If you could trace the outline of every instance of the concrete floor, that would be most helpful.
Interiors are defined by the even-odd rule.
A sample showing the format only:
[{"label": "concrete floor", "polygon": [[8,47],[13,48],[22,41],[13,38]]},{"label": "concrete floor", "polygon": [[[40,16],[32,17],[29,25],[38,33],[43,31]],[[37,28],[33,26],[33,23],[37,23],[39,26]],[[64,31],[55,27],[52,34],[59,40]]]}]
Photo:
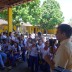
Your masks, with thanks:
[{"label": "concrete floor", "polygon": [[27,63],[26,62],[22,62],[18,64],[16,64],[18,65],[10,70],[6,69],[7,70],[0,71],[1,72],[30,72],[27,67]]},{"label": "concrete floor", "polygon": [[[16,64],[18,65],[10,70],[8,69],[1,71],[0,69],[0,72],[30,72],[27,65],[27,62],[21,62]],[[39,70],[38,72],[43,72]]]}]

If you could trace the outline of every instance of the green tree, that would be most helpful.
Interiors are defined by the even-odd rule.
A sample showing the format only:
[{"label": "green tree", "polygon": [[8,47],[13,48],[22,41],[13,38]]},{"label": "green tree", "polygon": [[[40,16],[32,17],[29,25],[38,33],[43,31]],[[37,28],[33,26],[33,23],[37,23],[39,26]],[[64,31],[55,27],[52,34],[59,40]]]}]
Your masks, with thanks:
[{"label": "green tree", "polygon": [[13,19],[15,23],[19,22],[20,17],[24,22],[29,22],[34,25],[39,24],[41,11],[40,5],[40,1],[38,0],[34,0],[36,1],[30,1],[32,2],[25,3],[19,6],[14,7],[13,10]]},{"label": "green tree", "polygon": [[44,1],[44,2],[42,6],[42,12],[43,10],[41,17],[42,15],[40,23],[40,27],[46,30],[54,28],[55,26],[61,24],[62,23],[64,19],[63,14],[60,10],[60,8],[59,3],[58,3],[54,0],[48,0]]},{"label": "green tree", "polygon": [[2,11],[0,13],[0,18],[7,20],[8,20],[8,11],[6,10]]}]

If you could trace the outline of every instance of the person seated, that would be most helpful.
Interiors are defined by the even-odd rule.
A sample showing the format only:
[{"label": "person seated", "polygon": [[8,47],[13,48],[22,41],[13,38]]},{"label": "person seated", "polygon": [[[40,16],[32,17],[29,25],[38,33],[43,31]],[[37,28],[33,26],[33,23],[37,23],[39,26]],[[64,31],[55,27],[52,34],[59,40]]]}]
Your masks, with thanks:
[{"label": "person seated", "polygon": [[5,69],[5,64],[7,60],[7,57],[6,52],[5,54],[2,50],[1,43],[0,46],[0,63],[1,69]]}]

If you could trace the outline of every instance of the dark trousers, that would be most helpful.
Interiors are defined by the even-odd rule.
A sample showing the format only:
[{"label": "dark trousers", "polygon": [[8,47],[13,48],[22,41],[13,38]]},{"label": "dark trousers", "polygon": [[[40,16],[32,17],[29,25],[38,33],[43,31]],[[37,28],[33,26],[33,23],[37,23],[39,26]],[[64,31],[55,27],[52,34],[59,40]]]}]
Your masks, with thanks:
[{"label": "dark trousers", "polygon": [[22,57],[23,61],[25,61],[26,60],[25,55],[26,50],[23,50]]},{"label": "dark trousers", "polygon": [[30,56],[29,60],[30,60],[31,72],[38,72],[38,57]]},{"label": "dark trousers", "polygon": [[44,72],[50,72],[50,67],[48,63],[46,63],[42,58],[42,63],[40,65],[40,69]]},{"label": "dark trousers", "polygon": [[28,67],[29,69],[31,67],[30,63],[30,59],[27,59]]},{"label": "dark trousers", "polygon": [[12,67],[16,66],[16,63],[17,59],[21,56],[18,54],[16,54],[12,56],[11,54],[8,54],[8,58],[11,64],[11,66],[14,66]]}]

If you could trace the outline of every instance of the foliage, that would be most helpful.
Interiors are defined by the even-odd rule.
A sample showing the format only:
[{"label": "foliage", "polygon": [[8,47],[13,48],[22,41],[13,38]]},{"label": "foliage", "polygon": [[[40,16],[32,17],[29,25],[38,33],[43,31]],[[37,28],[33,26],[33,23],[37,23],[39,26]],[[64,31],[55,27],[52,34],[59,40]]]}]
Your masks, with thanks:
[{"label": "foliage", "polygon": [[39,20],[41,8],[39,6],[41,5],[39,3],[41,2],[38,0],[36,0],[34,1],[23,4],[19,6],[17,6],[14,8],[13,9],[13,20],[15,20],[16,24],[18,22],[21,17],[22,21],[27,22],[29,22],[34,25],[39,24],[39,22],[40,18]]},{"label": "foliage", "polygon": [[6,10],[2,11],[0,13],[0,18],[7,20],[8,18],[8,11]]},{"label": "foliage", "polygon": [[48,0],[44,2],[42,6],[42,12],[43,10],[42,16],[41,23],[40,21],[40,26],[44,29],[48,29],[53,28],[57,25],[62,23],[63,21],[63,15],[61,11],[60,12],[60,7],[58,3],[54,0]]}]

